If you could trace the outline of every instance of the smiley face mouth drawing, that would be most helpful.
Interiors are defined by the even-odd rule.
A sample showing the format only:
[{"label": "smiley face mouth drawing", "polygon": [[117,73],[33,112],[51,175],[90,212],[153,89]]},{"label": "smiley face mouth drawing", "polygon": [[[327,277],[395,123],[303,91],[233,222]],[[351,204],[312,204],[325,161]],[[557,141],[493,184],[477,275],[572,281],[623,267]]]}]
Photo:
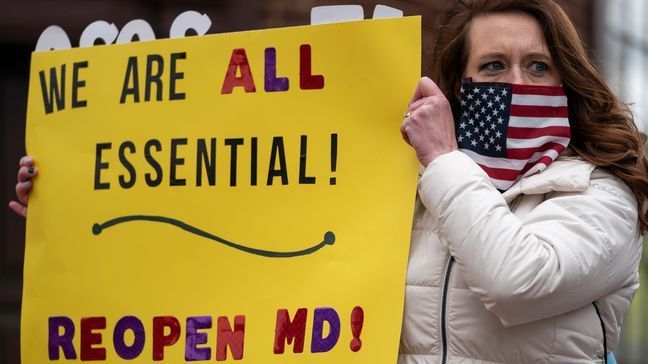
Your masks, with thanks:
[{"label": "smiley face mouth drawing", "polygon": [[95,235],[99,235],[106,229],[122,223],[137,221],[144,221],[168,224],[172,225],[193,234],[207,239],[212,240],[227,246],[250,254],[262,256],[270,258],[288,258],[302,256],[311,254],[319,250],[327,245],[334,245],[337,236],[331,231],[327,231],[324,235],[322,241],[310,247],[301,250],[293,251],[274,251],[254,248],[249,246],[238,244],[227,240],[223,238],[200,229],[179,220],[163,216],[149,215],[129,215],[111,219],[101,224],[97,223],[93,224],[91,232]]}]

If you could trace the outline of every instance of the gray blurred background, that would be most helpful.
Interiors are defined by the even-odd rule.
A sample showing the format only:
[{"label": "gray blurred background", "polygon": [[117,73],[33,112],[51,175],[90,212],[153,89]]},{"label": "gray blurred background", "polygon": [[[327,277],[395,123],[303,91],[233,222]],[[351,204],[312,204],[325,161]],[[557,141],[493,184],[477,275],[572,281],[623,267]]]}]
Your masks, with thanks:
[{"label": "gray blurred background", "polygon": [[[264,1],[242,0],[112,0],[0,0],[0,165],[2,172],[0,183],[0,200],[5,207],[0,208],[0,352],[0,364],[15,364],[20,362],[20,312],[24,247],[24,220],[13,215],[6,205],[13,198],[18,159],[24,154],[24,136],[30,55],[41,32],[49,25],[58,24],[65,30],[75,47],[83,29],[96,19],[115,23],[119,29],[130,20],[140,18],[149,22],[158,38],[166,38],[172,21],[185,10],[195,10],[208,15],[213,22],[208,34],[309,24],[310,8],[322,5],[352,4],[351,2],[308,0],[268,0]],[[618,95],[633,108],[638,123],[643,131],[648,112],[648,0],[558,0],[574,22],[595,63]],[[648,289],[644,286],[636,296],[623,328],[623,339],[615,352],[620,363],[636,364],[648,362]],[[425,55],[431,46],[433,30],[438,16],[452,0],[386,0],[379,2],[363,0],[352,2],[364,6],[366,18],[370,18],[376,4],[383,4],[403,10],[406,15],[423,15],[423,59],[422,74],[426,74],[429,64]],[[648,254],[644,253],[641,270],[642,278],[648,277]]]}]

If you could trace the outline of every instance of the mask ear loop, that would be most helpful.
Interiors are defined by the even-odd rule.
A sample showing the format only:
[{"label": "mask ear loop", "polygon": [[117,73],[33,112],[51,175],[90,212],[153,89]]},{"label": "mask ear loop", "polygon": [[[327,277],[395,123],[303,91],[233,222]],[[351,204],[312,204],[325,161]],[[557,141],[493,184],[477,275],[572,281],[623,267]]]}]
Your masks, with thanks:
[{"label": "mask ear loop", "polygon": [[[465,77],[463,78],[462,78],[460,86],[462,87],[466,84],[474,82],[472,77]],[[459,90],[461,89],[457,88],[455,92],[457,97],[457,99],[461,99],[460,93]]]}]

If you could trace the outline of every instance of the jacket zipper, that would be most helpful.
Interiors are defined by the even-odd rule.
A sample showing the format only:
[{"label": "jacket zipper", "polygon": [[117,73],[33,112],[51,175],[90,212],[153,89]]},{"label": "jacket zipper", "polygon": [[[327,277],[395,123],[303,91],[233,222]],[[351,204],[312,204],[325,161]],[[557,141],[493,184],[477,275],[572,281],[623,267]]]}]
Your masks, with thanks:
[{"label": "jacket zipper", "polygon": [[607,348],[606,331],[604,321],[602,316],[595,302],[592,302],[601,325],[603,338],[603,352],[604,364],[608,364]]},{"label": "jacket zipper", "polygon": [[447,364],[447,343],[446,322],[447,304],[448,288],[452,269],[454,261],[454,257],[450,256],[446,269],[444,278],[444,282],[442,290],[441,315],[441,331],[442,349],[441,364]]}]

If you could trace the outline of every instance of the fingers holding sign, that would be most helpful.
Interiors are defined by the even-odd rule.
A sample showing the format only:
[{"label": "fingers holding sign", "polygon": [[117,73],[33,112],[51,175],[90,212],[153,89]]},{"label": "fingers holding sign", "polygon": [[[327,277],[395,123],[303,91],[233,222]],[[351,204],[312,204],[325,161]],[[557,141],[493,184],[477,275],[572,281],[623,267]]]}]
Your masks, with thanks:
[{"label": "fingers holding sign", "polygon": [[453,116],[449,102],[435,83],[427,77],[423,77],[419,81],[409,105],[409,113],[402,122],[400,130],[404,140],[413,147],[421,164],[426,166],[440,155],[448,153],[458,149],[455,137],[455,129]]},{"label": "fingers holding sign", "polygon": [[30,157],[26,156],[20,159],[16,186],[15,189],[18,201],[11,201],[8,206],[17,214],[21,216],[26,217],[29,194],[33,187],[33,183],[32,179],[37,176],[38,172],[37,168],[34,165],[34,160]]}]

